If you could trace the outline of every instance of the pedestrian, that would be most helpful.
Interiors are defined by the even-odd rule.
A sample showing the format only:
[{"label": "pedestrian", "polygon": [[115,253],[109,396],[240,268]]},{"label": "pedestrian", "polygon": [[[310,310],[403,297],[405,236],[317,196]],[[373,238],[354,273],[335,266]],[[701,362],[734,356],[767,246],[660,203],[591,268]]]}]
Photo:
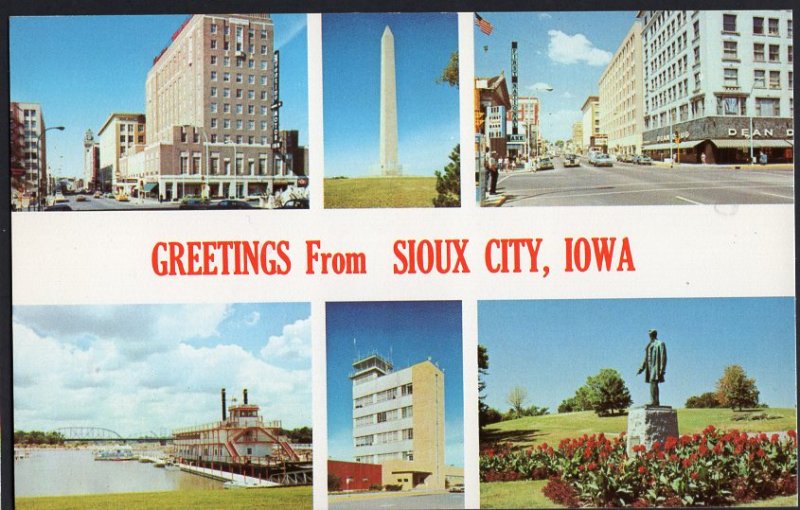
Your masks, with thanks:
[{"label": "pedestrian", "polygon": [[703,153],[701,155],[701,164],[704,165],[706,164],[706,155],[707,154]]},{"label": "pedestrian", "polygon": [[492,196],[496,194],[496,189],[498,178],[499,169],[498,168],[498,161],[495,157],[493,151],[490,155],[488,162],[488,168],[490,180],[490,187],[489,192]]},{"label": "pedestrian", "polygon": [[760,152],[759,161],[761,165],[766,165],[768,160],[767,154],[765,152],[762,151]]}]

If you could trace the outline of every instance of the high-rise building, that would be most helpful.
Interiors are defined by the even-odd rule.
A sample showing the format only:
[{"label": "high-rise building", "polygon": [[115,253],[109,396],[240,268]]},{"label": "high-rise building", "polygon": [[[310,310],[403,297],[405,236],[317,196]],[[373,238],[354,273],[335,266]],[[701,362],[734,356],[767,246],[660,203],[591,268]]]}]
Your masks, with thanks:
[{"label": "high-rise building", "polygon": [[638,16],[643,26],[642,37],[645,87],[643,151],[656,158],[668,158],[672,152],[681,162],[734,163],[750,161],[751,151],[756,158],[763,152],[772,161],[791,161],[793,157],[793,27],[791,10],[750,11],[740,10],[704,11],[639,11]]},{"label": "high-rise building", "polygon": [[391,362],[377,354],[372,354],[355,361],[351,375],[353,398],[353,435],[356,463],[381,464],[383,484],[401,484],[405,490],[422,485],[428,488],[444,488],[447,475],[445,461],[444,373],[430,361],[425,361],[395,372]]},{"label": "high-rise building", "polygon": [[10,102],[10,144],[12,188],[19,195],[24,194],[30,197],[41,197],[46,191],[47,176],[46,143],[45,128],[41,105],[36,103]]},{"label": "high-rise building", "polygon": [[284,187],[296,182],[297,176],[286,171],[287,165],[275,164],[280,158],[278,82],[279,54],[273,51],[274,27],[269,14],[192,15],[172,36],[172,41],[154,60],[146,80],[147,145],[143,161],[133,162],[134,173],[148,190],[156,192],[168,200],[188,195],[239,197],[276,191],[278,179]]},{"label": "high-rise building", "polygon": [[[522,135],[518,137],[511,137],[508,142],[508,150],[509,156],[518,158],[527,157],[538,154],[538,150],[540,137],[539,120],[539,99],[534,96],[519,96],[517,102],[517,134]],[[513,130],[513,111],[506,111],[506,132],[512,134]]]},{"label": "high-rise building", "polygon": [[117,193],[130,194],[136,184],[136,179],[128,174],[121,163],[121,159],[129,157],[144,150],[146,140],[145,123],[145,116],[140,113],[122,113],[118,112],[110,114],[98,132],[100,159],[97,183],[102,190]]},{"label": "high-rise building", "polygon": [[601,113],[599,100],[599,96],[588,96],[582,107],[583,119],[582,117],[583,138],[582,145],[587,150],[594,148],[605,152],[607,147],[607,139],[604,133],[600,131],[601,119]]},{"label": "high-rise building", "polygon": [[599,132],[606,135],[609,154],[641,154],[643,123],[643,98],[644,94],[641,31],[641,23],[638,19],[634,22],[599,79],[599,108],[602,113],[600,119]]},{"label": "high-rise building", "polygon": [[584,148],[583,143],[583,121],[577,121],[572,124],[572,135],[571,139],[574,150],[581,152],[583,152]]},{"label": "high-rise building", "polygon": [[90,190],[99,190],[98,179],[100,166],[99,155],[99,144],[95,139],[91,129],[87,129],[84,138],[84,169],[83,186]]}]

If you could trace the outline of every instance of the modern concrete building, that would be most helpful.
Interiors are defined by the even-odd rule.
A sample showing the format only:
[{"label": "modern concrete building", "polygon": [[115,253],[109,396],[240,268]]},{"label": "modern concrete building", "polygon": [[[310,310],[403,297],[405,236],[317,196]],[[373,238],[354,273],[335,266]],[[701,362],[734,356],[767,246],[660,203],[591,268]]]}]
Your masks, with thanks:
[{"label": "modern concrete building", "polygon": [[448,476],[458,475],[458,468],[446,468],[445,461],[444,373],[429,360],[395,372],[391,362],[377,354],[372,354],[355,361],[351,375],[353,396],[353,435],[356,463],[381,464],[383,484],[401,484],[404,490],[422,486],[429,489],[443,489]]},{"label": "modern concrete building", "polygon": [[143,151],[145,147],[146,137],[146,127],[144,114],[138,113],[122,113],[118,112],[110,114],[98,132],[100,159],[99,175],[97,180],[100,189],[118,194],[130,194],[136,185],[136,177],[122,171],[120,164],[121,159]]},{"label": "modern concrete building", "polygon": [[286,165],[278,164],[283,155],[279,132],[279,54],[273,51],[274,26],[269,14],[222,14],[218,15],[193,15],[173,34],[171,43],[154,59],[146,81],[147,145],[142,161],[131,161],[136,176],[147,192],[159,194],[166,199],[175,199],[188,195],[229,197],[268,193],[297,182],[298,167],[288,174]]},{"label": "modern concrete building", "polygon": [[10,143],[12,194],[41,197],[46,192],[47,174],[46,144],[45,125],[41,105],[37,103],[31,103],[11,102],[9,111],[10,115]]},{"label": "modern concrete building", "polygon": [[599,109],[602,114],[600,118],[599,132],[607,135],[608,152],[613,155],[632,154],[641,154],[643,123],[643,99],[644,95],[641,33],[642,27],[641,22],[637,18],[634,22],[599,79]]},{"label": "modern concrete building", "polygon": [[642,36],[645,86],[643,151],[657,159],[668,158],[671,151],[681,162],[738,163],[750,161],[751,153],[756,157],[763,151],[771,162],[792,160],[794,143],[793,120],[793,30],[791,10],[752,11],[737,10],[716,10],[712,11],[639,11],[638,16],[643,26]]},{"label": "modern concrete building", "polygon": [[599,96],[588,96],[581,109],[583,114],[582,123],[583,131],[582,135],[583,137],[582,144],[585,150],[594,148],[606,152],[606,138],[600,129],[600,120],[601,114],[599,100]]},{"label": "modern concrete building", "polygon": [[91,190],[101,190],[98,181],[100,165],[99,154],[99,144],[95,139],[91,129],[87,129],[84,138],[84,171],[83,184],[86,189]]}]

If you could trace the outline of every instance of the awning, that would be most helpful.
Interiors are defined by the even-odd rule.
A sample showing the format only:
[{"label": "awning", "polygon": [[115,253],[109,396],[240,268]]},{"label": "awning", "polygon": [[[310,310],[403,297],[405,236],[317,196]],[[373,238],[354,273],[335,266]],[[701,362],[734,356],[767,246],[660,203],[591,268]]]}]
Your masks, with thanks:
[{"label": "awning", "polygon": [[675,150],[679,149],[693,148],[705,140],[698,140],[696,141],[683,141],[679,144],[675,143],[670,144],[669,142],[653,144],[651,145],[643,145],[641,150],[657,150],[670,149],[671,146]]},{"label": "awning", "polygon": [[149,193],[158,188],[158,183],[146,183],[144,187],[144,191]]},{"label": "awning", "polygon": [[[752,147],[765,148],[788,148],[793,147],[793,141],[785,140],[777,140],[773,139],[763,140],[754,139],[752,143]],[[711,142],[715,144],[718,148],[750,148],[750,140],[746,139],[712,139]]]}]

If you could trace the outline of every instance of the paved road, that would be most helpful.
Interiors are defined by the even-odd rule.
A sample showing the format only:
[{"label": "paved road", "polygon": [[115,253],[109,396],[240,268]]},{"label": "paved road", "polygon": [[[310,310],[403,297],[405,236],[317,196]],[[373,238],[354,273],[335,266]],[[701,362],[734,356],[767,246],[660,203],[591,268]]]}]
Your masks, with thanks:
[{"label": "paved road", "polygon": [[72,209],[77,211],[94,210],[126,210],[149,209],[178,209],[178,202],[168,203],[160,203],[154,199],[146,199],[142,204],[138,199],[133,198],[128,202],[120,202],[114,199],[106,198],[93,198],[89,194],[86,201],[80,202],[76,201],[77,195],[66,195],[69,205]]},{"label": "paved road", "polygon": [[416,495],[412,494],[400,496],[360,498],[356,496],[351,499],[344,500],[339,496],[329,498],[329,509],[334,510],[370,510],[391,509],[395,510],[406,509],[464,509],[464,494],[448,494],[424,494]]},{"label": "paved road", "polygon": [[792,204],[794,200],[794,171],[764,168],[735,169],[721,166],[677,165],[673,168],[662,166],[644,166],[615,162],[613,167],[595,168],[582,159],[580,167],[564,168],[559,157],[555,169],[537,172],[514,172],[501,174],[497,190],[506,196],[505,206],[622,205],[693,205],[728,204]]}]

